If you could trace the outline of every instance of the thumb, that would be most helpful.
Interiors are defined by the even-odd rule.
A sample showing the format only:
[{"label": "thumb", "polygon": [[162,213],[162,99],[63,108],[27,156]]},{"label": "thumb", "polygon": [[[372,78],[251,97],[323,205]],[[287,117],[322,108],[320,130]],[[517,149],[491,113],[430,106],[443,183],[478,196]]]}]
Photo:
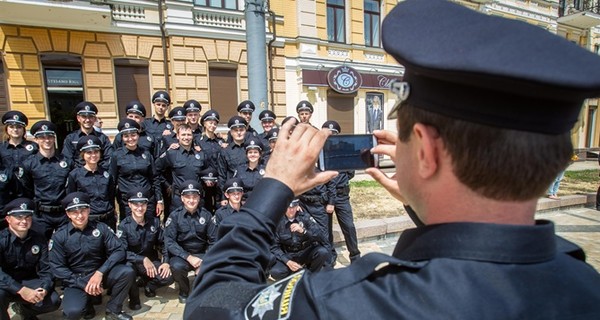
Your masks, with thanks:
[{"label": "thumb", "polygon": [[364,171],[368,174],[376,181],[380,184],[395,198],[400,201],[405,202],[405,201],[400,192],[397,182],[395,178],[395,174],[390,177],[387,176],[384,172],[379,169],[375,168],[368,168]]}]

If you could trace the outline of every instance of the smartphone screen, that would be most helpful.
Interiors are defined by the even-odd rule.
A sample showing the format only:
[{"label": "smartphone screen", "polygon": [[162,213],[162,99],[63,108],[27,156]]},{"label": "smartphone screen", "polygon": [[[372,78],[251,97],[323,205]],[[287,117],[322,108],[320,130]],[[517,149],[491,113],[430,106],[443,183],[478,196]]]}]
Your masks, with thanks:
[{"label": "smartphone screen", "polygon": [[319,168],[322,170],[334,170],[338,171],[355,170],[361,170],[370,167],[376,167],[378,164],[378,155],[374,155],[370,153],[370,149],[376,145],[376,140],[372,134],[359,134],[355,135],[347,134],[329,135],[319,156]]}]

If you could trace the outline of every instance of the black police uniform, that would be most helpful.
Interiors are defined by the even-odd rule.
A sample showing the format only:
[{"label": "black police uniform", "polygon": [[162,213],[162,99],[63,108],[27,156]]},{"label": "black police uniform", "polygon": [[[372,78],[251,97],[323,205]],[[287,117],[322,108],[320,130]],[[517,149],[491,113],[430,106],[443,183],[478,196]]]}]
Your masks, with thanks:
[{"label": "black police uniform", "polygon": [[[8,229],[0,231],[0,319],[9,320],[8,311],[9,302],[16,302],[21,306],[21,310],[25,319],[44,313],[51,312],[58,309],[61,301],[58,295],[54,290],[54,284],[48,258],[48,240],[42,235],[30,229],[24,238],[21,238]],[[47,293],[44,299],[34,305],[22,299],[18,293],[23,287],[34,289],[40,288],[45,289]],[[33,211],[33,202],[27,199],[28,205]],[[10,204],[17,204],[20,199],[16,199]]]},{"label": "black police uniform", "polygon": [[320,226],[326,230],[329,230],[330,218],[326,211],[324,204],[328,203],[328,196],[327,189],[326,185],[319,185],[301,194],[298,198],[300,201],[300,205],[303,211],[309,213],[317,222]]},{"label": "black police uniform", "polygon": [[125,146],[116,150],[111,159],[109,174],[116,178],[118,189],[117,198],[121,218],[130,215],[131,211],[127,204],[127,192],[136,187],[141,187],[150,192],[148,207],[147,216],[155,215],[157,201],[162,199],[162,194],[160,184],[160,179],[156,172],[154,163],[154,159],[150,153],[138,147],[134,150],[129,150]]},{"label": "black police uniform", "polygon": [[218,166],[218,159],[220,153],[223,148],[222,146],[224,142],[221,138],[217,137],[213,138],[210,138],[203,133],[199,138],[194,137],[194,144],[200,147],[202,151],[206,154],[207,165],[217,170]]},{"label": "black police uniform", "polygon": [[53,234],[49,247],[50,255],[50,263],[54,276],[62,281],[65,286],[63,300],[63,316],[68,319],[78,319],[85,313],[87,308],[92,308],[90,298],[85,291],[86,285],[95,272],[99,270],[103,275],[104,289],[111,289],[111,296],[106,305],[106,310],[116,314],[121,313],[123,303],[127,297],[129,289],[135,280],[135,273],[129,266],[125,265],[126,254],[125,247],[110,228],[103,223],[90,221],[83,230],[79,230],[69,223],[61,228]]},{"label": "black police uniform", "polygon": [[264,176],[265,172],[265,165],[259,163],[255,168],[251,169],[247,163],[240,166],[236,169],[233,177],[238,178],[243,182],[244,190],[244,200],[251,194],[254,188],[260,179]]},{"label": "black police uniform", "polygon": [[270,141],[276,141],[279,134],[279,128],[272,128],[267,134],[265,137],[266,141],[267,139],[267,144],[265,145],[269,145],[269,147],[267,151],[262,154],[262,163],[266,165],[268,162],[271,156],[273,150],[270,147]]},{"label": "black police uniform", "polygon": [[219,153],[217,172],[218,170],[218,179],[219,187],[223,189],[225,181],[230,178],[234,176],[236,168],[245,163],[247,159],[245,149],[242,145],[241,146],[234,142],[228,144],[227,148],[221,150],[220,155]]},{"label": "black police uniform", "polygon": [[[19,144],[15,145],[12,144],[7,141],[0,143],[0,159],[4,168],[8,168],[13,172],[19,168],[27,157],[38,152],[39,146],[34,142],[23,138]],[[12,110],[5,113],[2,118],[2,122],[5,126],[12,125],[12,124],[21,126],[25,128],[28,124],[28,119],[26,115],[21,112],[16,110]]]},{"label": "black police uniform", "polygon": [[[162,137],[156,138],[148,133],[144,130],[139,132],[138,146],[140,149],[148,151],[154,158],[158,157],[160,155],[161,147],[161,142]],[[115,150],[119,148],[124,146],[122,135],[119,131],[115,137],[113,143],[113,147]]]},{"label": "black police uniform", "polygon": [[[281,218],[276,228],[274,242],[270,250],[276,258],[275,264],[271,267],[270,272],[271,276],[276,280],[284,278],[293,272],[287,267],[286,263],[291,260],[306,267],[310,271],[315,272],[320,271],[330,260],[330,253],[327,246],[329,242],[324,231],[311,216],[303,212],[298,212],[294,219],[290,220],[285,216]],[[290,227],[294,222],[303,227],[306,233],[291,232]]]},{"label": "black police uniform", "polygon": [[53,231],[57,229],[68,221],[60,202],[66,195],[66,186],[69,173],[73,167],[71,161],[61,154],[56,153],[53,157],[47,158],[38,153],[26,159],[23,164],[22,171],[22,175],[18,177],[25,191],[25,194],[33,198],[37,206],[37,211],[33,219],[32,229],[39,233],[44,235],[49,239]]},{"label": "black police uniform", "polygon": [[187,180],[191,180],[200,181],[200,173],[207,165],[204,151],[196,151],[192,144],[190,150],[186,150],[181,146],[177,149],[169,149],[164,153],[155,161],[156,171],[161,178],[162,183],[168,187],[171,191],[171,204],[170,211],[178,209],[183,206],[179,192],[182,183]]},{"label": "black police uniform", "polygon": [[229,204],[225,205],[227,206],[223,206],[216,210],[215,214],[214,215],[213,223],[215,224],[216,228],[218,228],[219,224],[225,219],[239,212],[239,211],[235,209]]},{"label": "black police uniform", "polygon": [[175,281],[179,286],[179,296],[184,297],[188,296],[190,289],[188,276],[188,272],[193,270],[191,265],[185,260],[191,255],[202,258],[206,252],[215,242],[214,236],[216,233],[211,213],[200,206],[195,212],[191,213],[184,208],[173,211],[170,215],[165,224],[164,243],[169,252],[171,269]]},{"label": "black police uniform", "polygon": [[[352,262],[357,259],[360,255],[358,244],[357,236],[349,194],[350,192],[350,188],[349,181],[355,176],[355,171],[342,171],[334,178],[326,184],[328,191],[328,204],[334,206],[334,210],[346,244],[350,259]],[[332,230],[329,230],[330,241],[333,242],[333,237]]]},{"label": "black police uniform", "polygon": [[[202,206],[208,210],[213,215],[217,209],[221,207],[220,202],[223,198],[222,190],[218,187],[217,178],[218,175],[216,169],[209,166],[200,172],[200,178],[202,183],[202,187],[204,194],[202,204]],[[209,187],[209,183],[211,184]]]},{"label": "black police uniform", "polygon": [[[152,296],[157,288],[168,286],[173,283],[173,277],[171,276],[164,278],[158,273],[155,278],[148,277],[143,262],[144,258],[150,259],[157,269],[163,263],[169,263],[169,256],[167,248],[163,244],[163,230],[158,217],[152,217],[142,225],[138,224],[131,215],[122,220],[119,224],[117,234],[127,251],[127,262],[131,266],[138,276],[142,278],[145,284],[145,289],[146,295]],[[139,290],[136,285],[132,285],[129,291],[129,295],[131,303],[140,303]],[[162,254],[159,258],[159,250]]]},{"label": "black police uniform", "polygon": [[78,191],[86,193],[90,198],[90,221],[98,220],[108,225],[112,230],[116,230],[116,215],[114,206],[116,190],[116,180],[109,172],[99,165],[96,171],[90,171],[84,167],[75,168],[69,174],[67,182],[67,194]]},{"label": "black police uniform", "polygon": [[[156,117],[145,118],[142,125],[145,131],[151,136],[160,141],[164,131],[167,130],[171,131],[173,128],[173,126],[169,119],[164,118],[160,120],[156,119]],[[159,101],[165,102],[168,106],[170,103],[170,95],[165,91],[158,91],[153,94],[152,99],[151,98],[152,103]]]},{"label": "black police uniform", "polygon": [[4,211],[5,205],[16,197],[17,182],[13,174],[13,170],[9,168],[1,168],[0,171],[0,231],[8,226],[7,225],[5,219]]}]

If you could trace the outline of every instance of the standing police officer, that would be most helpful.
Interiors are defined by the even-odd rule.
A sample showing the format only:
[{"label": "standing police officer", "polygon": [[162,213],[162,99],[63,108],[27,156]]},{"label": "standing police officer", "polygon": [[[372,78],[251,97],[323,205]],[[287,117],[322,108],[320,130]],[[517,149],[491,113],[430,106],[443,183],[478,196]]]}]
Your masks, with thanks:
[{"label": "standing police officer", "polygon": [[201,121],[204,128],[204,132],[199,138],[195,137],[194,143],[205,153],[207,160],[207,165],[217,170],[218,166],[218,158],[220,153],[223,148],[224,141],[216,135],[216,131],[220,118],[219,113],[213,110],[208,110],[202,115]]},{"label": "standing police officer", "polygon": [[[138,142],[138,145],[141,149],[146,150],[156,159],[160,154],[162,137],[157,138],[147,132],[144,127],[144,118],[146,115],[146,108],[140,101],[134,100],[128,103],[125,108],[127,118],[136,121],[140,126]],[[115,150],[123,146],[123,140],[121,134],[118,132],[113,141],[113,149]]]},{"label": "standing police officer", "polygon": [[[128,204],[131,210],[132,214],[120,222],[117,233],[117,237],[121,240],[127,251],[127,262],[141,278],[145,285],[144,290],[146,297],[155,297],[157,288],[170,285],[173,281],[170,268],[168,251],[162,242],[163,236],[163,230],[160,224],[160,219],[154,216],[146,217],[145,213],[147,209],[148,199],[148,195],[147,191],[141,188],[134,188],[129,193]],[[130,287],[129,294],[129,307],[132,311],[141,309],[141,305],[138,286],[134,284]],[[163,257],[159,259],[159,249]]]},{"label": "standing police officer", "polygon": [[53,232],[68,221],[64,214],[64,210],[61,206],[61,200],[65,197],[67,180],[69,173],[73,167],[71,159],[57,153],[55,147],[56,137],[55,133],[56,127],[51,121],[42,120],[35,123],[30,130],[39,146],[39,152],[27,159],[19,170],[19,179],[27,195],[34,200],[37,206],[37,212],[34,218],[32,229],[39,233],[45,235],[48,240]]},{"label": "standing police officer", "polygon": [[9,320],[7,309],[10,302],[15,302],[16,308],[24,319],[37,319],[36,315],[53,311],[58,309],[61,300],[54,290],[54,285],[48,258],[48,243],[45,237],[30,229],[35,206],[32,200],[25,198],[18,198],[7,204],[5,212],[8,228],[0,232],[0,320]]},{"label": "standing police officer", "polygon": [[89,221],[90,205],[90,198],[82,192],[75,192],[67,195],[62,202],[70,222],[54,233],[49,245],[51,267],[55,277],[63,281],[64,288],[63,305],[63,316],[67,319],[93,318],[95,313],[91,297],[101,297],[105,289],[111,289],[111,297],[106,304],[106,319],[130,320],[134,318],[122,311],[123,302],[126,298],[130,287],[135,282],[135,273],[129,266],[125,265],[126,253],[125,248],[110,228],[105,223]]},{"label": "standing police officer", "polygon": [[185,102],[183,106],[186,115],[187,123],[191,128],[194,137],[200,137],[203,131],[203,129],[199,122],[200,120],[200,112],[202,108],[201,104],[197,101],[192,99]]},{"label": "standing police officer", "polygon": [[270,270],[270,274],[276,281],[286,277],[290,274],[306,267],[310,271],[315,272],[319,271],[327,264],[331,258],[328,248],[328,240],[323,229],[318,225],[314,219],[307,214],[298,210],[299,201],[295,198],[289,205],[286,212],[277,225],[275,233],[275,238],[271,250],[276,259],[274,264]]},{"label": "standing police officer", "polygon": [[218,170],[219,187],[223,189],[226,180],[234,176],[236,168],[246,162],[246,153],[243,144],[246,138],[246,129],[247,123],[245,119],[239,116],[234,116],[228,121],[229,133],[231,134],[233,141],[224,149],[219,154],[217,171]]},{"label": "standing police officer", "polygon": [[20,167],[25,159],[38,151],[38,147],[36,143],[26,139],[26,128],[28,124],[28,119],[25,114],[17,110],[13,110],[5,113],[2,118],[2,122],[4,125],[4,130],[9,140],[0,143],[0,156],[2,165],[13,173]]},{"label": "standing police officer", "polygon": [[258,136],[262,141],[265,148],[264,152],[271,152],[268,141],[266,137],[269,133],[275,126],[276,115],[273,111],[269,110],[263,110],[259,115],[259,120],[261,121],[261,125],[263,129],[262,133],[258,134]]},{"label": "standing police officer", "polygon": [[200,177],[202,184],[202,188],[204,192],[203,203],[203,207],[213,214],[220,206],[220,202],[223,197],[222,190],[219,189],[217,181],[217,177],[218,175],[216,169],[208,167],[200,172]]},{"label": "standing police officer", "polygon": [[302,100],[297,104],[296,109],[300,123],[304,123],[312,125],[310,122],[310,120],[314,111],[314,109],[311,103],[305,100]]},{"label": "standing police officer", "polygon": [[152,104],[154,108],[154,113],[153,117],[144,119],[143,126],[148,134],[154,137],[154,139],[160,141],[161,137],[171,134],[173,127],[171,123],[165,116],[168,110],[170,103],[170,95],[165,91],[158,91],[153,94],[152,99]]},{"label": "standing police officer", "polygon": [[76,115],[76,119],[80,126],[80,128],[68,134],[64,141],[63,148],[61,153],[76,166],[83,166],[84,164],[83,160],[80,156],[77,148],[77,144],[80,138],[87,135],[96,135],[101,142],[102,158],[99,164],[105,168],[108,168],[110,159],[113,149],[110,140],[105,134],[94,129],[94,125],[98,111],[97,107],[92,102],[84,101],[76,105],[75,109]]},{"label": "standing police officer", "polygon": [[171,269],[175,281],[179,286],[179,303],[185,303],[189,294],[190,288],[188,276],[188,272],[194,270],[197,275],[200,268],[204,254],[214,244],[215,226],[212,220],[212,215],[200,205],[202,189],[200,183],[194,180],[189,180],[182,183],[180,192],[183,203],[183,207],[171,213],[165,224],[165,231],[164,242],[169,252]]}]

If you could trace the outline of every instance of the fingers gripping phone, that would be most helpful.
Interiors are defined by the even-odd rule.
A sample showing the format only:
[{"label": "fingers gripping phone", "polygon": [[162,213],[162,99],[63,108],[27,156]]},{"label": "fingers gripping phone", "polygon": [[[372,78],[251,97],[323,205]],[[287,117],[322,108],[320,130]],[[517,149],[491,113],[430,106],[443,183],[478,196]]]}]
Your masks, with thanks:
[{"label": "fingers gripping phone", "polygon": [[344,171],[353,170],[362,170],[371,167],[377,167],[379,162],[379,155],[375,154],[371,154],[370,150],[377,145],[377,139],[371,134],[339,134],[329,136],[324,146],[319,155],[319,168],[324,171],[327,170]]}]

